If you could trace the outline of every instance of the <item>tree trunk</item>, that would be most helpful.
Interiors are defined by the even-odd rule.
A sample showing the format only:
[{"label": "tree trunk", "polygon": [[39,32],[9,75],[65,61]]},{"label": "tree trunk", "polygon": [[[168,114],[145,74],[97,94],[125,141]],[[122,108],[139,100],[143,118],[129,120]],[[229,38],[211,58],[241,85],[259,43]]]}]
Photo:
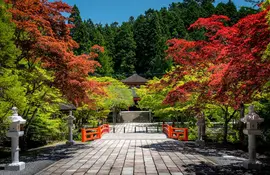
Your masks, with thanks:
[{"label": "tree trunk", "polygon": [[203,140],[206,140],[207,139],[206,134],[206,125],[204,112],[202,112],[204,125],[203,124],[202,129],[201,133],[202,131],[202,136]]},{"label": "tree trunk", "polygon": [[30,120],[27,121],[27,123],[24,128],[24,134],[22,138],[22,140],[23,144],[20,144],[22,149],[23,150],[27,150],[28,147],[27,142],[28,133],[30,126],[32,122],[36,116],[38,109],[38,108],[37,106],[33,113],[30,119]]},{"label": "tree trunk", "polygon": [[[243,146],[244,142],[244,138],[245,138],[243,131],[244,129],[244,125],[245,126],[243,122],[239,121],[239,125],[238,123],[239,129],[238,127],[239,131],[239,141]],[[240,108],[240,119],[244,118],[245,114],[245,107],[243,103],[241,103]]]},{"label": "tree trunk", "polygon": [[225,112],[224,117],[224,122],[225,120],[224,124],[224,128],[223,139],[223,143],[227,143],[227,139],[228,129],[228,121],[229,123],[228,116],[228,107],[225,107],[227,108],[223,111]]},{"label": "tree trunk", "polygon": [[224,125],[224,129],[223,138],[223,143],[227,143],[228,127],[228,122],[227,117],[226,117]]}]

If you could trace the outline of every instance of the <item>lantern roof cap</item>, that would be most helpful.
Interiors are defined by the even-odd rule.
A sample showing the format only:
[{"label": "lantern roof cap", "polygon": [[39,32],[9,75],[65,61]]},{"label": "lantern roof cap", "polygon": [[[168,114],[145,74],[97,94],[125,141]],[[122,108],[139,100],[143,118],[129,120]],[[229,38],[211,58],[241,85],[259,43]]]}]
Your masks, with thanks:
[{"label": "lantern roof cap", "polygon": [[61,111],[65,111],[76,110],[77,108],[72,104],[60,103],[60,109]]},{"label": "lantern roof cap", "polygon": [[250,106],[249,107],[249,113],[243,118],[240,120],[244,123],[251,122],[256,122],[260,123],[264,121],[264,119],[259,117],[259,115],[255,113],[254,108],[254,106],[252,105]]},{"label": "lantern roof cap", "polygon": [[18,115],[18,111],[17,107],[12,107],[12,110],[11,108],[13,115],[9,117],[12,123],[25,124],[26,122],[26,120],[22,118],[22,117]]}]

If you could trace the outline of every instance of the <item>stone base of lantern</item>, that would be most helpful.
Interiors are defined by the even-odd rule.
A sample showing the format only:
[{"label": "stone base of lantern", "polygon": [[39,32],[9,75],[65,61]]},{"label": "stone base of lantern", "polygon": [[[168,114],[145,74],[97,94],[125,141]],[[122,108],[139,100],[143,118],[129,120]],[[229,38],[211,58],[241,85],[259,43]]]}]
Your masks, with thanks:
[{"label": "stone base of lantern", "polygon": [[5,170],[12,171],[20,171],[24,169],[25,169],[25,163],[23,162],[19,162],[17,163],[13,163],[6,165]]},{"label": "stone base of lantern", "polygon": [[66,145],[70,146],[75,144],[75,141],[71,140],[73,141],[68,141],[67,140]]},{"label": "stone base of lantern", "polygon": [[201,147],[205,146],[205,141],[203,140],[196,140],[195,143],[197,146],[203,146]]},{"label": "stone base of lantern", "polygon": [[251,162],[248,160],[247,160],[243,162],[243,167],[247,169],[255,169],[260,170],[262,168],[262,164],[258,163]]}]

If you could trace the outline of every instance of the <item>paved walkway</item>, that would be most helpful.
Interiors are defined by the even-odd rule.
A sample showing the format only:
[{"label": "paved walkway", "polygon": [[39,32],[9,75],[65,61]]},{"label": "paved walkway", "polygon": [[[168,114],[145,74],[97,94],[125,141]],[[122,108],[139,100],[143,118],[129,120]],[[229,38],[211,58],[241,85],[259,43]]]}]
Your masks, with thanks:
[{"label": "paved walkway", "polygon": [[[242,162],[248,158],[248,153],[243,151],[234,149],[230,150],[227,147],[221,148],[217,145],[206,145],[204,148],[198,147],[192,142],[181,142],[169,139],[162,133],[124,133],[118,132],[106,134],[99,140],[93,142],[83,143],[78,142],[76,145],[70,146],[63,144],[59,144],[34,152],[20,156],[20,160],[26,162],[26,169],[20,172],[4,171],[1,166],[1,162],[4,165],[12,160],[0,160],[0,175],[31,175],[37,172],[37,175],[93,175],[97,174],[104,175],[129,175],[133,174],[138,175],[176,175],[211,174],[221,174],[225,175],[248,174],[258,175],[265,174],[270,174],[270,165],[263,154],[258,157],[263,163],[263,167],[261,171],[255,170],[247,170],[242,167]],[[119,131],[125,126],[131,128],[139,124],[130,123],[132,124],[122,124],[118,126]]]},{"label": "paved walkway", "polygon": [[165,175],[172,175],[195,174],[190,172],[188,164],[197,165],[204,163],[210,163],[204,157],[198,154],[190,152],[186,152],[183,145],[178,141],[167,139],[165,135],[161,134],[145,134],[141,133],[131,134],[117,134],[109,133],[111,134],[104,135],[102,139],[90,143],[85,149],[74,152],[70,158],[62,159],[51,166],[38,173],[38,175],[68,175],[72,174],[77,175],[92,175],[96,174],[101,175],[130,175],[134,174],[139,175],[152,175],[156,174]]},{"label": "paved walkway", "polygon": [[105,140],[160,140],[167,139],[167,136],[165,134],[161,133],[160,134],[156,133],[124,133],[110,133],[102,136],[102,139]]},{"label": "paved walkway", "polygon": [[115,133],[148,133],[161,133],[162,131],[162,129],[161,124],[157,123],[118,123],[114,126],[115,125],[110,125],[110,132],[113,133],[113,128],[115,128]]}]

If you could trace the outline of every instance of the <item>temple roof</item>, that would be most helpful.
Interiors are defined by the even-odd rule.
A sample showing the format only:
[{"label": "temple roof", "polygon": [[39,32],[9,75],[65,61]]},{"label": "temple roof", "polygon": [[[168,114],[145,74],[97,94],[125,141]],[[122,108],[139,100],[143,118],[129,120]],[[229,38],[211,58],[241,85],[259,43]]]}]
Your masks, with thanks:
[{"label": "temple roof", "polygon": [[67,104],[61,103],[60,105],[60,109],[61,111],[65,111],[76,110],[76,107],[72,104]]},{"label": "temple roof", "polygon": [[131,76],[121,81],[124,83],[146,83],[148,80],[142,77],[135,73],[136,74],[134,74]]}]

